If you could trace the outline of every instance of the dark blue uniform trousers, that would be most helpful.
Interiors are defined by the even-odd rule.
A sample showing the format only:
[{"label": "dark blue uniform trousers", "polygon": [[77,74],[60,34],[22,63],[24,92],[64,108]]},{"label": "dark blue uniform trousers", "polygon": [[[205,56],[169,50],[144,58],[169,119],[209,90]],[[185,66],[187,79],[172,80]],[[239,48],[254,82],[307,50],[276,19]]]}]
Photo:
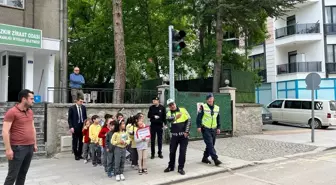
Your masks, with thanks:
[{"label": "dark blue uniform trousers", "polygon": [[218,158],[215,148],[214,148],[216,140],[216,129],[211,129],[203,127],[202,126],[202,131],[203,139],[206,145],[206,148],[204,152],[204,158],[208,158],[210,155],[213,160],[217,160]]}]

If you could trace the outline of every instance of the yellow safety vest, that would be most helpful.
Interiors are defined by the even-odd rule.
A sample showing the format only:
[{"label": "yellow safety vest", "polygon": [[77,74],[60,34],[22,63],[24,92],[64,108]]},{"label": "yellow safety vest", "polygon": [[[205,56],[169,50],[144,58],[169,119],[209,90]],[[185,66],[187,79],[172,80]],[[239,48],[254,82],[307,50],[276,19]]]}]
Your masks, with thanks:
[{"label": "yellow safety vest", "polygon": [[215,114],[211,115],[211,111],[210,107],[206,104],[203,104],[203,110],[204,114],[202,120],[202,125],[207,128],[211,128],[212,129],[217,128],[217,117],[219,113],[219,106],[215,105],[214,106],[213,113]]},{"label": "yellow safety vest", "polygon": [[[174,121],[173,124],[184,123],[188,120],[190,116],[189,115],[189,114],[185,108],[179,108],[179,111],[174,112],[174,118],[177,114],[181,113],[182,114],[180,118]],[[167,117],[171,117],[171,115],[172,115],[170,110],[169,110],[166,115]]]}]

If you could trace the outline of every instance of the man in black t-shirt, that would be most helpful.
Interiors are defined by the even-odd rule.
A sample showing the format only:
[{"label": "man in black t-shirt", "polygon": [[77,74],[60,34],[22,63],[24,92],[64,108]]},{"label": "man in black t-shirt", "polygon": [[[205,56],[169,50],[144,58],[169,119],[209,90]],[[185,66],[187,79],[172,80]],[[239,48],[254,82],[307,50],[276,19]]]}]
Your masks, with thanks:
[{"label": "man in black t-shirt", "polygon": [[166,120],[166,111],[164,106],[160,105],[159,99],[160,98],[156,97],[152,100],[153,104],[149,109],[148,114],[148,118],[149,118],[151,123],[150,127],[151,137],[151,159],[154,159],[155,157],[155,144],[156,136],[157,134],[158,142],[158,154],[159,158],[163,158],[162,151],[162,147],[163,127],[164,127]]}]

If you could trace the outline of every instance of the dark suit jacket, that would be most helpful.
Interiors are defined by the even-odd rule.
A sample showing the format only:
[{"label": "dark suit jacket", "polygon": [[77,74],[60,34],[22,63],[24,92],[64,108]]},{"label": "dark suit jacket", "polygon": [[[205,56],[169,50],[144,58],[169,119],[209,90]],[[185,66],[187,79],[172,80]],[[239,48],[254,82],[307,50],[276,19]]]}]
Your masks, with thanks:
[{"label": "dark suit jacket", "polygon": [[[79,130],[81,131],[83,127],[83,123],[79,123],[79,119],[77,107],[76,105],[73,105],[69,108],[68,113],[68,122],[70,130],[72,128],[74,128],[75,130]],[[83,121],[87,119],[87,114],[86,107],[83,105],[81,106],[82,114]]]}]

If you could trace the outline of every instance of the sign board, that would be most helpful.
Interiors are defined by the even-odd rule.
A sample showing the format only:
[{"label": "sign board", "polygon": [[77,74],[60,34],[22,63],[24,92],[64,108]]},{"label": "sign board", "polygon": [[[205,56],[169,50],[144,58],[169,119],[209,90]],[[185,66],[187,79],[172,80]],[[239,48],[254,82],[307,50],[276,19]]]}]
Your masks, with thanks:
[{"label": "sign board", "polygon": [[0,24],[0,44],[12,45],[17,46],[29,47],[36,48],[42,48],[42,30],[28,28],[24,27],[20,27],[11,25],[4,24]]},{"label": "sign board", "polygon": [[137,138],[150,138],[151,134],[150,136],[150,129],[147,125],[145,128],[138,129],[136,133],[137,134]]}]

